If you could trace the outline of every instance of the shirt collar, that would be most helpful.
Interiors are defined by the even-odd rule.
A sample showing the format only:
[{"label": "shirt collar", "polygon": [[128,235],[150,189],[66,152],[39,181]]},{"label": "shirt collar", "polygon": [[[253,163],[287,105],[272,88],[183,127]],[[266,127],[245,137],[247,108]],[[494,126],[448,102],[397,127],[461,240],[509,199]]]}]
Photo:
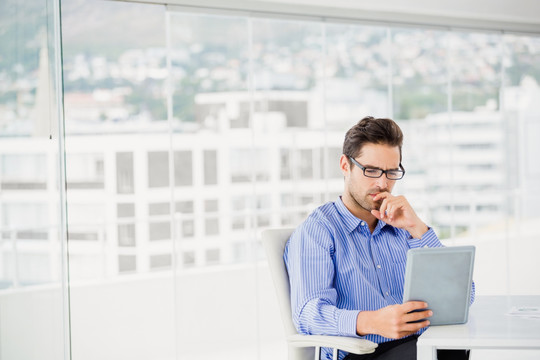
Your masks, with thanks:
[{"label": "shirt collar", "polygon": [[[350,233],[356,229],[361,223],[365,223],[366,222],[358,218],[351,213],[344,204],[340,195],[335,203],[338,212],[341,216],[345,227],[348,233]],[[383,220],[379,220],[373,234],[375,234],[382,230],[382,228],[388,225]],[[391,225],[387,227],[394,229]]]},{"label": "shirt collar", "polygon": [[384,227],[387,231],[390,229],[394,231],[395,234],[396,228],[392,226],[381,220],[378,220],[378,223],[374,231],[373,230],[373,235],[376,235],[383,230]]}]

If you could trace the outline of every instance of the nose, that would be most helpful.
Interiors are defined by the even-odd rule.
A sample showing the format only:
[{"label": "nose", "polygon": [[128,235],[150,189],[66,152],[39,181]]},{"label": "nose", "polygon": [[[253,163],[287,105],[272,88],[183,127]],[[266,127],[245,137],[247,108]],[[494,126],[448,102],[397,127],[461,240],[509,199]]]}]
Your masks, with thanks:
[{"label": "nose", "polygon": [[388,186],[388,180],[385,175],[384,173],[382,176],[376,179],[376,185],[381,189],[386,189]]}]

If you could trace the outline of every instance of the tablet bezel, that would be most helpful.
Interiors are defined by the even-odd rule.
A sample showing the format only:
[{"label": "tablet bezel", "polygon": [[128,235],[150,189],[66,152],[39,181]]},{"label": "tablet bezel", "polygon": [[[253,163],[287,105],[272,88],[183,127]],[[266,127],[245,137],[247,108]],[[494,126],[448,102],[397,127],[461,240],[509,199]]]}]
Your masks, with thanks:
[{"label": "tablet bezel", "polygon": [[[467,322],[470,302],[474,264],[475,246],[457,246],[455,247],[421,248],[410,249],[407,254],[407,259],[404,285],[403,302],[412,301],[424,301],[428,303],[428,307],[434,313],[430,319],[430,325],[439,325],[462,324]],[[466,268],[453,266],[456,261],[467,263]],[[445,302],[451,297],[453,298],[454,308],[447,308],[453,302]],[[444,293],[451,289],[456,290],[460,293]],[[424,271],[427,265],[431,271]],[[447,282],[441,285],[440,281]],[[429,286],[430,282],[434,286]],[[459,304],[455,304],[456,300]]]}]

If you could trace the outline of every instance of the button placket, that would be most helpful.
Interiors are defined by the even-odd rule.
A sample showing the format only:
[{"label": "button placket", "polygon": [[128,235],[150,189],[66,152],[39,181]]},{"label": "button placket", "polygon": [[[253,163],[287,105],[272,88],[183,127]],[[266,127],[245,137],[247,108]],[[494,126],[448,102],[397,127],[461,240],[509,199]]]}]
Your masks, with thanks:
[{"label": "button placket", "polygon": [[387,284],[385,280],[385,278],[382,271],[382,266],[379,262],[379,258],[377,248],[377,247],[373,245],[376,243],[373,233],[371,236],[371,250],[372,260],[374,265],[376,269],[376,274],[382,293],[385,297],[389,297],[390,293],[389,293]]}]

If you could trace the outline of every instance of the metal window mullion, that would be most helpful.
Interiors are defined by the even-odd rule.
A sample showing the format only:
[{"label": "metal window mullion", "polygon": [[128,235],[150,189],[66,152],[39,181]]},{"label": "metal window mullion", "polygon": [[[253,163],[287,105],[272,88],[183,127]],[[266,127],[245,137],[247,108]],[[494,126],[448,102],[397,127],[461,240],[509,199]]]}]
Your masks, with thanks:
[{"label": "metal window mullion", "polygon": [[63,85],[62,32],[61,11],[61,0],[52,0],[53,4],[54,36],[53,40],[56,105],[56,114],[58,118],[58,143],[59,181],[58,185],[59,193],[60,219],[58,231],[59,235],[61,254],[61,277],[62,299],[62,324],[64,344],[63,348],[64,360],[72,359],[71,340],[70,281],[69,268],[69,253],[67,211],[67,190],[66,167],[65,138],[65,123],[64,108]]}]

